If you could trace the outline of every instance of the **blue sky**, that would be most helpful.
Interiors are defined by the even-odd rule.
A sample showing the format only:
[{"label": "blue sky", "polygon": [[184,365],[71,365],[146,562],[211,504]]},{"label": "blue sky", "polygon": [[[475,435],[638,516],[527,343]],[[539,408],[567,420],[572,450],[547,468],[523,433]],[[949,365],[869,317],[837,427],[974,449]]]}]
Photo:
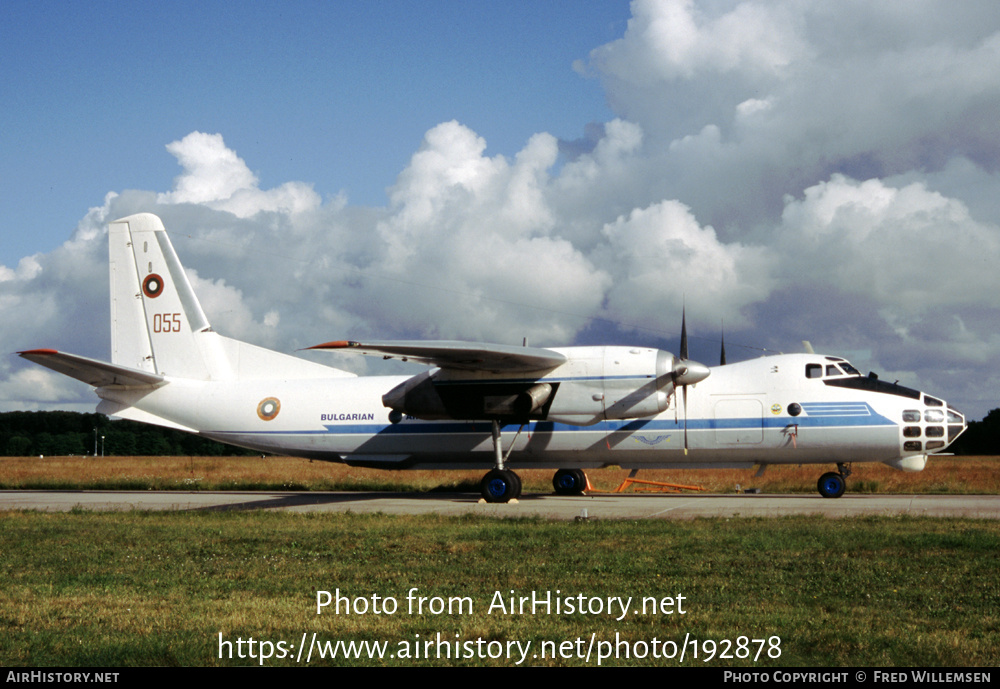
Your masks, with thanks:
[{"label": "blue sky", "polygon": [[455,118],[487,138],[490,153],[515,154],[536,131],[547,131],[568,139],[580,137],[587,122],[602,122],[612,117],[599,82],[573,73],[573,61],[585,59],[590,49],[622,34],[629,15],[626,1],[483,2],[255,2],[85,3],[12,0],[3,4],[0,49],[0,128],[3,132],[0,264],[9,264],[30,253],[51,249],[70,235],[87,207],[98,205],[109,190],[166,188],[179,170],[163,146],[193,131],[217,132],[254,167],[265,187],[290,179],[309,180],[323,196],[345,191],[354,204],[385,205],[386,192],[430,127]]},{"label": "blue sky", "polygon": [[[820,351],[848,357],[861,369],[941,396],[975,419],[1000,405],[1000,271],[1000,13],[995,0],[874,2],[860,0],[645,0],[627,2],[423,2],[86,3],[9,1],[0,5],[0,340],[5,352],[48,346],[108,359],[106,223],[141,210],[161,215],[216,331],[285,352],[332,339],[434,338],[545,345],[609,343],[676,348],[682,305],[686,305],[693,357],[713,363],[723,321],[730,361],[769,351],[799,351],[807,339]],[[94,408],[92,391],[13,356],[0,360],[0,409]],[[368,361],[337,360],[334,365],[368,373]]]}]

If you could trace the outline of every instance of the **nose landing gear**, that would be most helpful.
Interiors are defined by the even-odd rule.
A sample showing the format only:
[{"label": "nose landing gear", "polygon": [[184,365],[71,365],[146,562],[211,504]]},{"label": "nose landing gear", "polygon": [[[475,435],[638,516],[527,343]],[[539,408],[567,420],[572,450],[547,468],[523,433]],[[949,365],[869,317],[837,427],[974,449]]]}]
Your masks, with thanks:
[{"label": "nose landing gear", "polygon": [[817,485],[818,491],[823,498],[838,498],[842,496],[846,489],[846,479],[851,473],[850,467],[842,463],[838,463],[838,473],[830,472],[823,474],[820,478]]}]

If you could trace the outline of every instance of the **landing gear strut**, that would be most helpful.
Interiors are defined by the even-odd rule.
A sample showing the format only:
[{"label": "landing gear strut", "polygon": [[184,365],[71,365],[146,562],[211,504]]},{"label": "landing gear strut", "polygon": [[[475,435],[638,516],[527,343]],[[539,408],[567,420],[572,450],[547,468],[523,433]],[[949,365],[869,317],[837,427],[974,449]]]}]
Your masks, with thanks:
[{"label": "landing gear strut", "polygon": [[842,496],[846,488],[846,483],[845,479],[852,473],[849,467],[842,463],[838,463],[838,473],[830,472],[823,474],[820,478],[817,485],[818,490],[821,496],[825,498],[838,498]]},{"label": "landing gear strut", "polygon": [[507,455],[503,455],[501,443],[501,426],[497,420],[492,420],[492,435],[495,465],[482,479],[480,484],[481,494],[485,501],[491,503],[505,503],[520,497],[522,489],[522,483],[520,477],[514,472],[507,468],[507,460],[513,448],[513,441]]}]

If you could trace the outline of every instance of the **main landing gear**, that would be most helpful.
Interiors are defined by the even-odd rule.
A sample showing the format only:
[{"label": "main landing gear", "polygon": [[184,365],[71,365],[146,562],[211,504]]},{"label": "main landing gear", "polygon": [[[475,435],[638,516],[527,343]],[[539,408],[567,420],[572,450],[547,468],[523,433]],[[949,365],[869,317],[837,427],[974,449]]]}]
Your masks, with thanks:
[{"label": "main landing gear", "polygon": [[492,432],[495,466],[483,478],[480,483],[481,495],[486,502],[493,503],[504,503],[520,498],[522,487],[521,478],[515,473],[506,467],[510,452],[513,448],[513,442],[506,456],[503,454],[501,444],[500,423],[496,420],[492,420]]},{"label": "main landing gear", "polygon": [[517,499],[521,496],[522,485],[520,477],[513,471],[506,469],[498,469],[494,468],[485,475],[480,484],[482,497],[489,503],[506,503],[513,499]]},{"label": "main landing gear", "polygon": [[846,479],[851,473],[850,467],[842,463],[838,463],[838,473],[830,472],[823,474],[820,478],[817,485],[818,490],[821,496],[825,498],[838,498],[842,496],[846,488]]},{"label": "main landing gear", "polygon": [[[501,439],[501,426],[498,420],[492,420],[492,435],[495,466],[481,479],[480,486],[482,498],[489,503],[506,503],[521,497],[522,485],[520,477],[513,471],[507,468],[507,461],[514,446],[513,441],[505,456],[502,450]],[[553,477],[553,487],[557,495],[582,495],[587,486],[587,477],[582,469],[559,469]],[[517,434],[524,428],[523,423]]]},{"label": "main landing gear", "polygon": [[577,469],[559,469],[553,477],[553,486],[557,495],[581,495],[587,487],[587,480],[583,470]]},{"label": "main landing gear", "polygon": [[[505,455],[502,450],[501,442],[500,423],[496,420],[492,420],[492,432],[495,466],[481,479],[480,486],[482,498],[489,503],[504,503],[520,498],[522,490],[522,483],[520,477],[507,467],[507,461],[514,445],[513,442]],[[581,495],[587,487],[587,479],[582,469],[560,469],[554,475],[553,486],[557,495]]]}]

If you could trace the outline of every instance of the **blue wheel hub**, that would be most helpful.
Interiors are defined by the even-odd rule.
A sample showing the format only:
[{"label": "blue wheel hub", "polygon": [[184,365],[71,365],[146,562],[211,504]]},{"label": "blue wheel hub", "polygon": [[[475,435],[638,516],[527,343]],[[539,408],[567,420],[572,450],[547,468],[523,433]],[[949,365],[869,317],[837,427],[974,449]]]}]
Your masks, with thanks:
[{"label": "blue wheel hub", "polygon": [[487,489],[493,497],[500,498],[506,494],[509,488],[508,483],[503,479],[499,477],[495,477],[488,482]]},{"label": "blue wheel hub", "polygon": [[559,477],[558,485],[564,490],[571,491],[578,488],[576,478],[571,474],[564,474]]}]

